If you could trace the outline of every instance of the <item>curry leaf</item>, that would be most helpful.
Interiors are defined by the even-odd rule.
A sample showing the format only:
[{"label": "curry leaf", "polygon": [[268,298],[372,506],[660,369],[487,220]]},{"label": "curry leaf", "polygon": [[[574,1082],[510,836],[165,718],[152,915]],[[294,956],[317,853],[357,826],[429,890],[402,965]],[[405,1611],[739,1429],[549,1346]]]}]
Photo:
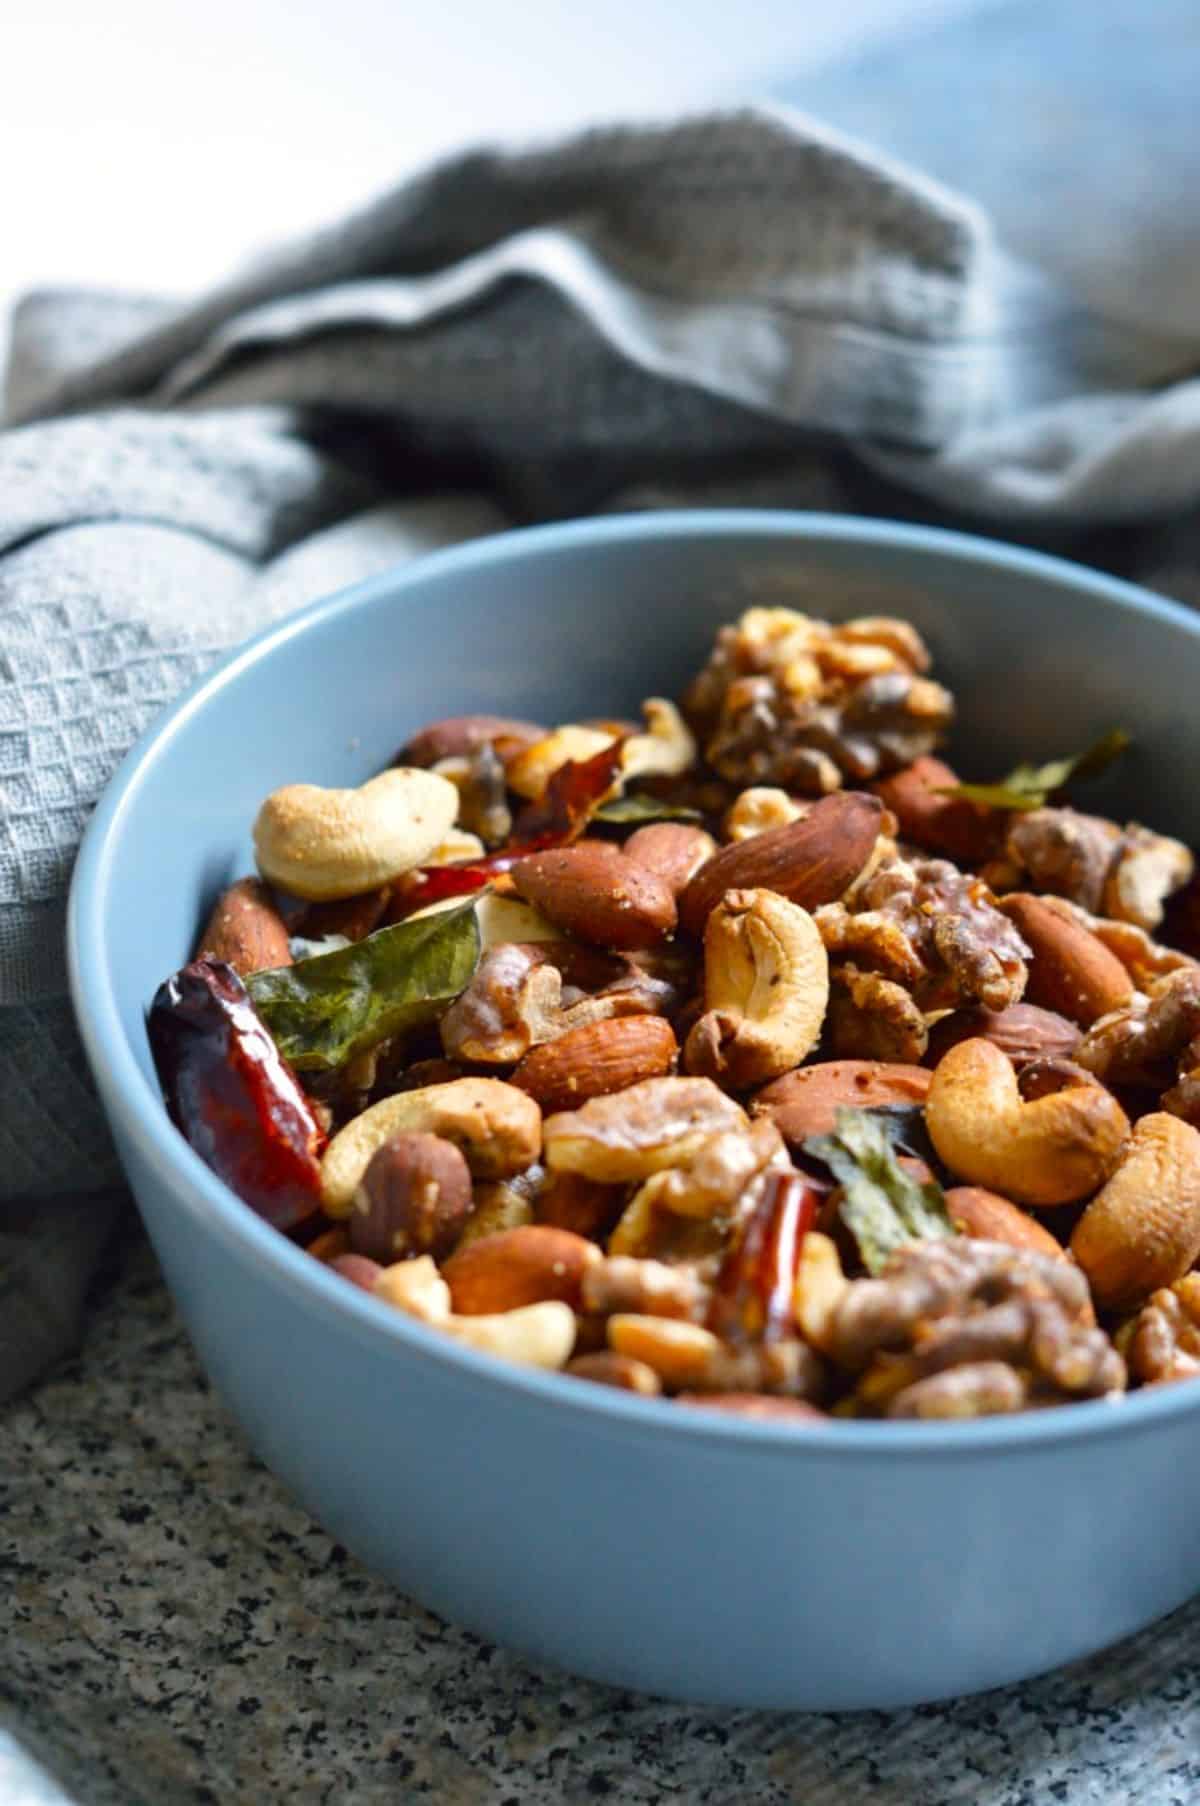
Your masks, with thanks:
[{"label": "curry leaf", "polygon": [[869,1272],[878,1273],[896,1249],[915,1240],[946,1238],[957,1233],[946,1207],[942,1189],[934,1180],[923,1182],[900,1166],[896,1151],[903,1129],[881,1112],[840,1107],[832,1134],[809,1137],[804,1144],[805,1152],[827,1165],[842,1188],[840,1215],[855,1239]]},{"label": "curry leaf", "polygon": [[592,820],[612,824],[640,824],[658,821],[698,821],[702,819],[700,810],[687,806],[669,803],[647,794],[635,793],[602,803],[593,811]]},{"label": "curry leaf", "polygon": [[1116,727],[1079,755],[1036,766],[1025,763],[1019,765],[1002,780],[993,784],[962,784],[938,789],[936,794],[963,799],[994,808],[1013,811],[1027,811],[1041,807],[1070,781],[1098,776],[1131,745],[1131,736],[1123,729]]},{"label": "curry leaf", "polygon": [[254,973],[245,981],[252,1000],[285,1059],[299,1070],[333,1070],[396,1033],[434,1021],[470,981],[480,957],[480,935],[473,900],[464,905],[379,930],[363,940],[336,951],[300,960],[294,966]]}]

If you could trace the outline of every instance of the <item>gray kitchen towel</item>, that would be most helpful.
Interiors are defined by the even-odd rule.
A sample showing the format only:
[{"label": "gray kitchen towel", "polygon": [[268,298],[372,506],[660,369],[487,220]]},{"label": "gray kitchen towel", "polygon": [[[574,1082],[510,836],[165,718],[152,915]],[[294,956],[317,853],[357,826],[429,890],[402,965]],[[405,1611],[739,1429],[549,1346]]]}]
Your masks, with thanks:
[{"label": "gray kitchen towel", "polygon": [[[18,309],[0,452],[0,1346],[0,1397],[73,1340],[87,1278],[122,1196],[65,997],[62,939],[65,890],[83,822],[123,750],[180,688],[253,628],[332,588],[428,548],[513,521],[692,500],[938,513],[1072,548],[1199,600],[1200,386],[1188,379],[1200,333],[1174,322],[1167,360],[1158,328],[1099,316],[1050,275],[1015,262],[973,203],[804,117],[762,109],[666,126],[598,131],[556,147],[458,157],[181,308],[147,297],[43,293]],[[107,1799],[338,1798],[355,1783],[355,1676],[377,1637],[370,1581],[338,1579],[343,1558],[245,1459],[196,1373],[142,1251],[107,1297],[85,1360],[9,1411],[16,1664],[8,1682],[24,1731]],[[873,1733],[848,1733],[821,1772],[752,1716],[671,1721],[710,1750],[704,1795],[654,1707],[624,1706],[628,1733],[614,1731],[600,1692],[566,1685],[509,1729],[546,1757],[546,1800],[605,1791],[571,1754],[587,1714],[613,1749],[621,1798],[792,1799],[791,1778],[828,1800],[871,1777]],[[404,1698],[425,1685],[443,1723],[469,1685],[496,1709],[520,1686],[521,1665],[500,1661],[491,1691],[478,1676],[493,1654],[447,1632],[430,1671],[432,1628],[388,1595],[382,1611],[403,1648]],[[362,1755],[382,1799],[407,1784],[433,1798],[481,1799],[450,1731],[414,1775],[409,1724],[392,1716],[385,1741]],[[319,1648],[338,1674],[339,1770],[320,1776],[326,1690],[301,1650],[327,1613],[346,1633]],[[934,1798],[942,1720],[908,1715],[909,1798]],[[1063,1739],[1057,1682],[1031,1710],[1057,1722],[1047,1761],[1064,1787],[1091,1763],[1079,1737]],[[982,1765],[1005,1758],[969,1701],[958,1720]],[[1121,1770],[1125,1798],[1168,1799],[1134,1763]],[[192,1676],[245,1672],[248,1684],[209,1698]],[[110,1720],[128,1696],[138,1778]],[[1187,1681],[1176,1631],[1160,1712]],[[1102,1677],[1086,1710],[1125,1710]],[[248,1769],[247,1723],[275,1763]],[[262,1651],[279,1650],[259,1696],[252,1677]]]}]

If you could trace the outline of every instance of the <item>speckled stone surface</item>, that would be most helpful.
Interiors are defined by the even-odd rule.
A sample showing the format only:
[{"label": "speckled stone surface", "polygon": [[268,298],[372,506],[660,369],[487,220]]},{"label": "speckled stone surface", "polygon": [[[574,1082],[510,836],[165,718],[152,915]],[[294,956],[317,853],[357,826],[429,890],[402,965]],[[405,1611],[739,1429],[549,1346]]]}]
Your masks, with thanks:
[{"label": "speckled stone surface", "polygon": [[864,1795],[887,1806],[1189,1805],[1200,1797],[1200,1601],[1111,1653],[1025,1686],[894,1715],[810,1716],[693,1710],[613,1691],[534,1667],[438,1621],[368,1574],[305,1515],[253,1458],[200,1372],[144,1241],[131,1229],[99,1288],[82,1354],[0,1418],[0,1553],[8,1612],[0,1693],[24,1737],[83,1806],[139,1806],[434,1801],[449,1806],[566,1806],[603,1799],[643,1806],[832,1806]]}]

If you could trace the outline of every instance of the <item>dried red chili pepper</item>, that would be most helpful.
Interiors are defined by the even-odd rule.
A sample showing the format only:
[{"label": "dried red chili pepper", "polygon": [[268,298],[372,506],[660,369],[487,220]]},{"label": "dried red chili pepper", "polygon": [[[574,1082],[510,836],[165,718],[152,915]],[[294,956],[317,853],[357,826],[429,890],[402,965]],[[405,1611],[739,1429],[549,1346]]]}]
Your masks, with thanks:
[{"label": "dried red chili pepper", "polygon": [[801,1240],[815,1226],[825,1188],[801,1173],[787,1171],[768,1174],[759,1199],[722,1264],[714,1288],[708,1316],[708,1327],[728,1341],[776,1341],[794,1335],[792,1301]]},{"label": "dried red chili pepper", "polygon": [[607,797],[622,769],[624,741],[621,737],[586,760],[568,760],[553,773],[542,796],[522,809],[514,825],[514,839],[534,844],[529,850],[538,850],[573,840],[583,831],[596,807]]},{"label": "dried red chili pepper", "polygon": [[326,1141],[307,1098],[252,1006],[245,988],[233,969],[224,963],[201,959],[188,964],[158,988],[146,1022],[152,1053],[171,1117],[199,1156],[259,1215],[285,1232],[314,1215],[320,1205],[320,1154]]}]

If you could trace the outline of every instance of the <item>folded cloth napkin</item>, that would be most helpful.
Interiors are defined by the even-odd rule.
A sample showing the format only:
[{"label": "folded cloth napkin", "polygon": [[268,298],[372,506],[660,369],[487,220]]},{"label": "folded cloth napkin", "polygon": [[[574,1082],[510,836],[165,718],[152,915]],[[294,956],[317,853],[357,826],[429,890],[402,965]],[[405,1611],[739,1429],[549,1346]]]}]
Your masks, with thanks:
[{"label": "folded cloth napkin", "polygon": [[[1019,521],[1025,536],[1180,511],[1200,491],[1200,382],[1147,391],[1120,385],[1137,361],[1131,333],[1089,325],[1049,282],[1006,257],[973,204],[810,120],[776,109],[755,109],[659,127],[598,130],[551,148],[466,154],[416,177],[339,224],[272,254],[190,305],[76,292],[32,295],[16,309],[0,475],[0,1195],[19,1213],[0,1228],[0,1393],[14,1391],[73,1339],[87,1272],[120,1180],[64,994],[63,919],[71,863],[89,810],[129,743],[181,688],[250,631],[316,595],[434,546],[518,520],[690,499],[929,511],[929,498],[985,521]],[[1186,523],[1155,539],[1140,572],[1189,593],[1200,552]],[[61,1200],[30,1221],[29,1198]]]},{"label": "folded cloth napkin", "polygon": [[[0,475],[0,1398],[19,1389],[74,1340],[88,1279],[124,1194],[65,999],[62,916],[73,856],[88,813],[124,750],[180,688],[250,631],[322,593],[437,545],[524,520],[693,500],[941,515],[1067,547],[1199,602],[1200,382],[1161,380],[1158,342],[1091,316],[1049,278],[1012,261],[974,204],[806,118],[761,108],[659,127],[597,131],[551,148],[463,156],[420,175],[344,222],[272,255],[189,306],[104,294],[37,294],[16,311]],[[177,1363],[179,1420],[200,1409],[187,1360],[158,1314],[138,1341],[138,1363]],[[101,1380],[59,1399],[60,1420],[83,1450]],[[154,1443],[154,1420],[122,1367],[109,1428],[133,1418]],[[109,1311],[111,1337],[155,1295],[138,1276]],[[51,1431],[21,1419],[31,1458],[66,1476]],[[1177,333],[1175,369],[1197,361]],[[196,1449],[222,1434],[203,1417]]]}]

